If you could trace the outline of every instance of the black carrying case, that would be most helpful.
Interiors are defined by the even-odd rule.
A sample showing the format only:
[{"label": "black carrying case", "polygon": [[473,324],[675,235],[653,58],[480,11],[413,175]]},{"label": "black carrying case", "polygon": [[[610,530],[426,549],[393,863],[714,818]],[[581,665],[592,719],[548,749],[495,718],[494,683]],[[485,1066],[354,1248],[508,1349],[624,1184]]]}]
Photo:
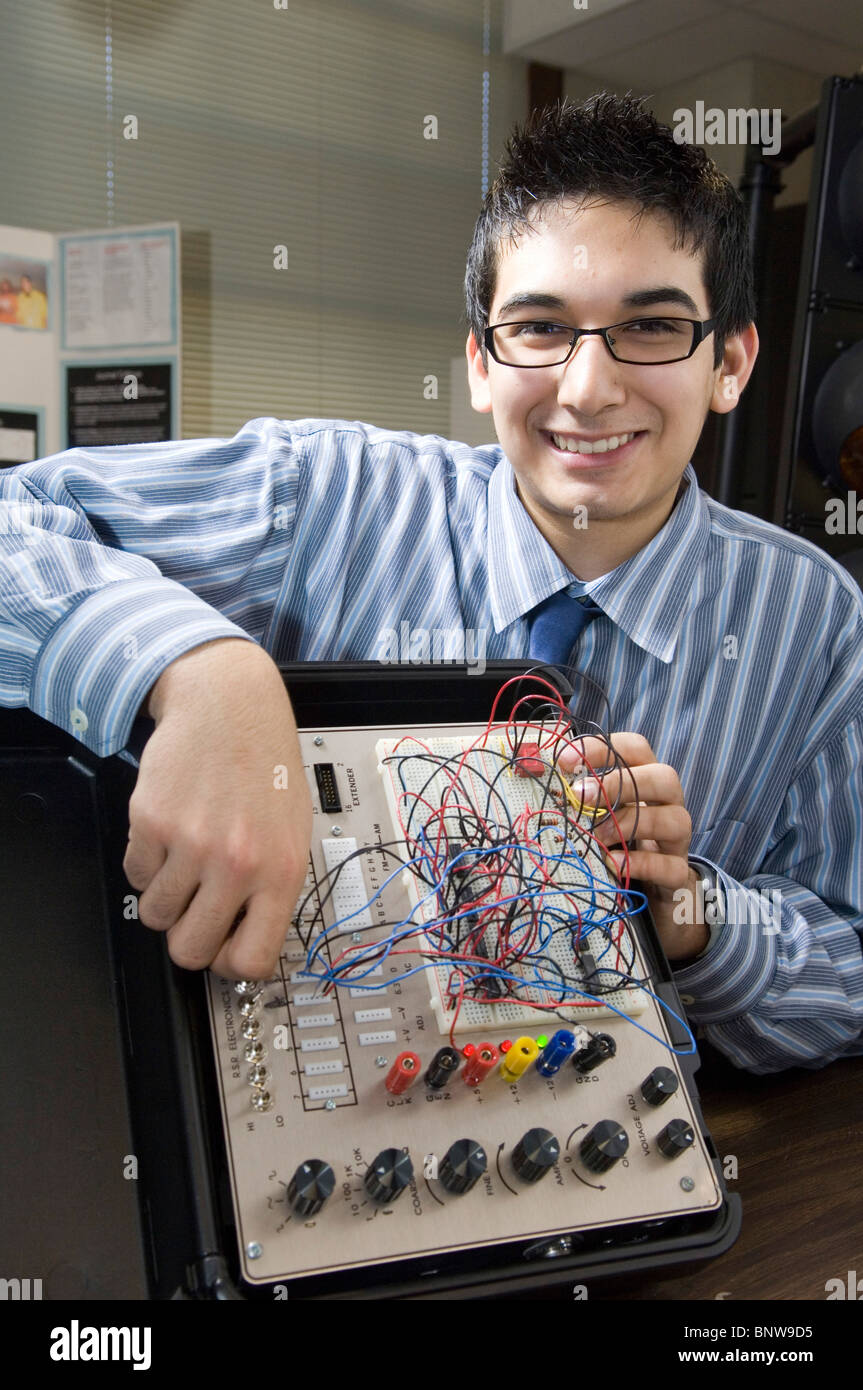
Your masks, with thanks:
[{"label": "black carrying case", "polygon": [[[151,722],[139,719],[123,752],[100,760],[70,735],[23,710],[0,710],[0,814],[6,1007],[3,1012],[4,1169],[0,1254],[7,1277],[41,1278],[43,1297],[81,1299],[274,1299],[273,1290],[241,1285],[203,977],[174,967],[162,938],[133,919],[134,894],[121,870],[128,834],[128,803]],[[288,1297],[335,1299],[461,1299],[511,1296],[720,1255],[732,1245],[740,1230],[740,1198],[725,1191],[719,1162],[702,1125],[725,1200],[714,1214],[573,1234],[571,1253],[559,1254],[556,1242],[497,1246],[453,1256],[447,1267],[426,1278],[415,1259],[288,1285]],[[281,668],[300,727],[485,721],[502,681],[527,669],[524,662],[492,662],[482,674],[459,667],[382,666],[376,663],[285,664]],[[656,990],[677,1013],[683,1011],[651,921],[645,916],[642,940],[655,972]],[[697,1055],[680,1058],[698,1116]],[[499,708],[505,718],[514,699],[511,690]]]}]

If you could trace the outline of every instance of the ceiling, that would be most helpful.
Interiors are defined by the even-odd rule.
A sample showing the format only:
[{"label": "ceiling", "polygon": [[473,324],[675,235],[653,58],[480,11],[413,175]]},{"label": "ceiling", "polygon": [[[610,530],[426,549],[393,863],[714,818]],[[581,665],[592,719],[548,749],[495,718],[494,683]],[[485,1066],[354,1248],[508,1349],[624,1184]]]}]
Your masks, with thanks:
[{"label": "ceiling", "polygon": [[584,0],[504,0],[504,52],[601,79],[617,88],[658,89],[740,59],[761,58],[819,76],[850,75],[863,66],[863,5],[860,0],[687,0],[589,0],[585,9],[574,8]]}]

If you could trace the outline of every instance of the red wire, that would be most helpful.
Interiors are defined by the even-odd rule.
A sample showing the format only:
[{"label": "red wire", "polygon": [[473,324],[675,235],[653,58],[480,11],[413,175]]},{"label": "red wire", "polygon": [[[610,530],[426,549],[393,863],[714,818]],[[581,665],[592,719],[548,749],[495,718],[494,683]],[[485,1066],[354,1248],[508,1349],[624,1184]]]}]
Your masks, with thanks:
[{"label": "red wire", "polygon": [[[536,817],[563,817],[563,811],[557,807],[534,811],[527,807],[513,820],[513,838],[527,855],[539,877],[539,891],[528,898],[529,922],[521,924],[518,948],[511,943],[512,924],[506,911],[506,877],[511,868],[515,849],[501,850],[501,855],[479,855],[469,870],[474,884],[477,877],[488,879],[487,887],[456,914],[449,913],[401,935],[400,940],[437,935],[437,952],[398,948],[387,951],[386,955],[415,954],[445,964],[458,960],[475,968],[484,964],[504,969],[534,949],[539,929],[539,917],[547,889],[562,897],[577,921],[574,946],[580,943],[584,925],[577,899],[578,886],[563,887],[555,882],[551,865],[554,860],[530,832],[530,821]],[[621,888],[628,889],[630,878],[629,850],[602,780],[584,753],[584,736],[573,737],[562,696],[552,684],[540,675],[528,678],[548,692],[561,713],[551,726],[546,718],[536,722],[526,713],[519,724],[516,713],[545,695],[529,691],[518,697],[505,724],[494,724],[500,698],[509,686],[526,680],[520,676],[508,680],[498,689],[485,731],[466,747],[455,765],[439,756],[438,774],[431,772],[429,781],[439,774],[447,785],[436,807],[423,795],[401,789],[396,801],[398,821],[412,857],[430,858],[430,849],[421,849],[417,838],[407,835],[401,804],[410,803],[412,818],[418,805],[430,812],[420,831],[433,849],[432,867],[436,879],[443,879],[449,856],[450,837],[446,825],[447,815],[469,814],[481,835],[493,842],[496,828],[477,810],[481,789],[474,785],[476,773],[469,760],[472,752],[484,750],[492,733],[500,733],[510,752],[516,754],[530,732],[536,732],[538,750],[554,749],[549,767],[555,766],[562,745],[576,750],[583,766],[597,780],[605,807],[620,838],[624,859]],[[443,927],[456,918],[476,915],[476,921],[469,930],[458,957],[444,950]],[[461,969],[451,974],[445,991],[452,1007],[454,978],[460,981],[450,1037],[451,1041],[464,998],[465,980]],[[598,1008],[601,1004],[557,1000],[548,1004],[519,1000],[533,1009]],[[496,957],[477,955],[484,934],[498,920]],[[404,735],[394,746],[392,756],[410,741],[433,759],[435,755],[429,745],[414,735]],[[619,963],[624,927],[622,920],[610,934]],[[602,851],[606,847],[588,827],[579,824],[579,832]],[[625,916],[625,902],[619,888],[613,896],[618,912]],[[476,996],[476,1002],[494,1004],[496,996]],[[468,798],[467,803],[455,799],[462,785]],[[350,950],[367,949],[354,947],[340,953],[334,964],[338,964]],[[444,866],[439,859],[445,845]]]}]

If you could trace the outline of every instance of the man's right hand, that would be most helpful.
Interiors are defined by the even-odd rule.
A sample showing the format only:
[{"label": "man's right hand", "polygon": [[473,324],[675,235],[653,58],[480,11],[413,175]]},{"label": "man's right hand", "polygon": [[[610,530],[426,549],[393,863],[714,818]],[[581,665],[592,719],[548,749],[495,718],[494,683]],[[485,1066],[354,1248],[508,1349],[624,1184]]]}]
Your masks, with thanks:
[{"label": "man's right hand", "polygon": [[[138,916],[147,927],[167,932],[169,954],[178,965],[190,969],[210,968],[227,977],[261,979],[272,975],[306,875],[311,834],[312,809],[291,705],[276,664],[260,647],[242,639],[226,638],[193,649],[167,667],[151,690],[144,709],[157,723],[142,753],[137,783],[129,802],[130,834],[123,867],[130,884],[139,891]],[[231,930],[241,907],[246,913],[235,930]]]}]

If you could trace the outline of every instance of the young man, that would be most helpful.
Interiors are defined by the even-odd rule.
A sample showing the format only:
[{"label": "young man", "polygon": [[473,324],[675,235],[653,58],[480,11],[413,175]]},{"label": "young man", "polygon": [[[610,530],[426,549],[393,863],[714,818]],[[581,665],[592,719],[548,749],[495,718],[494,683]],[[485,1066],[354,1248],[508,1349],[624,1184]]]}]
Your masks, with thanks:
[{"label": "young man", "polygon": [[44,330],[47,326],[47,295],[42,291],[34,288],[30,277],[22,274],[20,281],[20,288],[17,296],[16,319],[17,324],[24,327]]},{"label": "young man", "polygon": [[[139,706],[156,718],[130,805],[131,831],[125,866],[145,925],[165,931],[178,964],[259,978],[271,972],[304,875],[312,819],[290,707],[273,659],[374,659],[388,629],[483,633],[488,657],[542,656],[555,595],[591,597],[576,666],[610,697],[612,739],[636,775],[611,785],[625,836],[638,829],[629,869],[644,885],[691,1017],[737,1065],[764,1072],[863,1052],[863,598],[849,577],[818,549],[765,523],[719,506],[700,492],[689,459],[709,410],[732,410],[757,357],[745,216],[739,197],[700,150],[680,145],[634,100],[601,95],[580,108],[561,106],[516,135],[478,222],[468,265],[468,367],[474,407],[493,412],[500,445],[480,448],[348,422],[253,420],[233,439],[71,451],[0,476],[9,513],[1,604],[0,699],[27,704],[105,755],[122,747]],[[273,767],[287,762],[291,796],[273,789]],[[701,879],[717,890],[708,912]]]}]

